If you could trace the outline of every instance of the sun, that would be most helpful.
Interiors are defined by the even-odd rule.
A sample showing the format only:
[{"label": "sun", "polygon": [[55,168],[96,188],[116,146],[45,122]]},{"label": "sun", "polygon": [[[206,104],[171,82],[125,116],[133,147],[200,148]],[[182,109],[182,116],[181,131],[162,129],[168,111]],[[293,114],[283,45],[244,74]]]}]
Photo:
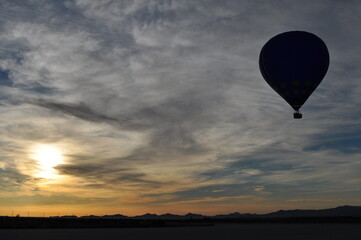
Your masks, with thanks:
[{"label": "sun", "polygon": [[42,178],[47,178],[47,179],[56,177],[56,170],[53,168],[62,163],[63,163],[63,156],[61,151],[55,146],[47,144],[39,144],[34,147],[32,151],[31,158],[35,160],[36,160],[37,167],[36,176]]}]

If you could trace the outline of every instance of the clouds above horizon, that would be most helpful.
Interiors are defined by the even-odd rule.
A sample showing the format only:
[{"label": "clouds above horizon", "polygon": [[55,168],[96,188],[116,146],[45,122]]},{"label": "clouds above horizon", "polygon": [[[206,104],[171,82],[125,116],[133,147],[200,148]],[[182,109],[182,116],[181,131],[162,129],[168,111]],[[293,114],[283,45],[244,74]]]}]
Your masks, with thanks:
[{"label": "clouds above horizon", "polygon": [[[288,201],[296,206],[310,206],[296,199],[318,199],[317,206],[325,204],[322,200],[333,200],[327,206],[351,202],[361,203],[359,188],[361,115],[360,52],[361,31],[357,27],[360,23],[361,4],[357,1],[304,1],[300,2],[278,1],[163,1],[157,0],[101,1],[73,0],[53,2],[39,0],[35,1],[1,1],[0,14],[0,178],[6,178],[10,185],[0,185],[0,196],[4,197],[16,190],[16,196],[50,196],[79,199],[85,194],[91,198],[101,195],[114,200],[113,204],[136,210],[137,205],[147,206],[150,212],[156,204],[173,204],[205,200],[227,206],[227,196],[236,204],[251,204],[253,198],[264,204]],[[331,58],[330,68],[324,80],[302,109],[305,117],[300,121],[294,121],[290,107],[263,80],[258,67],[259,52],[265,42],[276,34],[290,30],[303,30],[312,32],[321,37],[328,46]],[[55,168],[67,180],[45,184],[44,179],[34,178],[30,170],[37,164],[27,156],[31,146],[38,143],[55,145],[64,152],[65,162]]]}]

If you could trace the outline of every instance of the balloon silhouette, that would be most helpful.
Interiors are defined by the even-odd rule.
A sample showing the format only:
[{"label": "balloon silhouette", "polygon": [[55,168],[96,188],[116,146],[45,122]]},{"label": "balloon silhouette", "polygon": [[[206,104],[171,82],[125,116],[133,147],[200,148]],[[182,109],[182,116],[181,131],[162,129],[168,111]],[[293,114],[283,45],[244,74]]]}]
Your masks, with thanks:
[{"label": "balloon silhouette", "polygon": [[302,31],[290,31],[275,36],[268,41],[263,47],[260,54],[259,63],[261,73],[266,81],[295,111],[294,118],[303,118],[299,110],[323,79],[328,69],[329,63],[329,55],[326,44],[318,37],[314,34]]}]

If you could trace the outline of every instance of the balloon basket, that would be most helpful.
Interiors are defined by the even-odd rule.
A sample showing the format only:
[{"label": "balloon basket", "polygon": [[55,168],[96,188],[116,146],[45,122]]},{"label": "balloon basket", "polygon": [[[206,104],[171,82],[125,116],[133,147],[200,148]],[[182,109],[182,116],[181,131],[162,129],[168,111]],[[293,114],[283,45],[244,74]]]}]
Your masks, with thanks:
[{"label": "balloon basket", "polygon": [[294,115],[294,119],[301,119],[302,118],[302,114],[299,112],[294,112],[293,117]]}]

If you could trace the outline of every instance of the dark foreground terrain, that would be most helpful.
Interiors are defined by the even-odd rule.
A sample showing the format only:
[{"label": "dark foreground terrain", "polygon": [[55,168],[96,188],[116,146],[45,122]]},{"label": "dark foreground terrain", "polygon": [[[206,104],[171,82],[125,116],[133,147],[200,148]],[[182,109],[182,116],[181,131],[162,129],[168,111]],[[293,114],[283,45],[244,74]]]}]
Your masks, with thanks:
[{"label": "dark foreground terrain", "polygon": [[217,223],[213,226],[193,227],[166,227],[128,228],[68,229],[0,229],[0,238],[6,240],[34,239],[35,240],[80,240],[84,239],[91,240],[123,239],[132,240],[138,239],[177,240],[194,239],[201,240],[205,239],[209,240],[230,239],[261,240],[320,240],[357,240],[361,239],[361,224],[319,223],[299,223],[295,224],[265,223],[254,224],[234,223]]},{"label": "dark foreground terrain", "polygon": [[315,223],[315,224],[324,223],[340,223],[359,224],[361,227],[361,217],[258,217],[236,218],[226,218],[218,219],[206,218],[174,220],[168,219],[115,219],[93,218],[72,218],[50,217],[0,217],[0,229],[35,229],[58,228],[135,228],[164,227],[190,227],[211,226],[222,223],[255,224],[277,224],[275,223],[290,224]]}]

